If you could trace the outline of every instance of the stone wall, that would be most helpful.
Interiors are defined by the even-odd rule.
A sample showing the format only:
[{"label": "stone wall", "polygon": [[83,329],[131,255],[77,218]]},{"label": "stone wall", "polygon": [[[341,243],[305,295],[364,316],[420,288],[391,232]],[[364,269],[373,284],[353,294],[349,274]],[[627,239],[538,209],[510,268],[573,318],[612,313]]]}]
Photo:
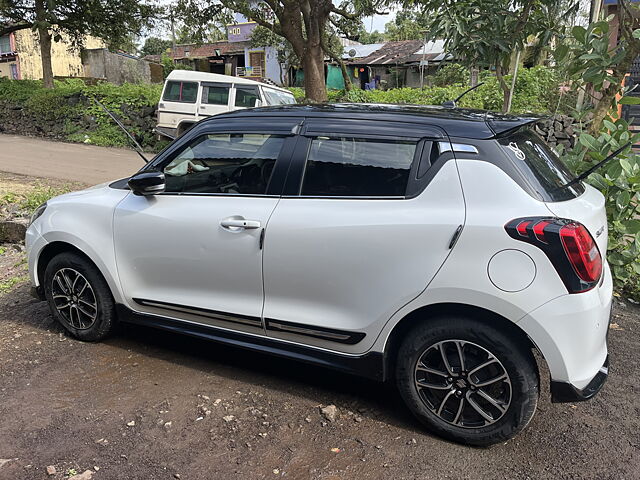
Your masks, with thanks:
[{"label": "stone wall", "polygon": [[82,62],[84,69],[84,76],[104,80],[115,84],[120,85],[126,82],[131,83],[161,83],[163,80],[161,65],[127,55],[111,52],[105,48],[99,48],[97,49],[86,49],[82,51]]},{"label": "stone wall", "polygon": [[[60,118],[56,115],[46,115],[35,112],[23,104],[5,101],[0,101],[0,133],[35,136],[59,140],[69,140],[70,133],[76,133],[88,132],[99,128],[98,119],[89,113],[87,109],[92,103],[91,99],[81,94],[74,94],[63,98],[64,105],[60,107],[62,117]],[[152,132],[156,124],[156,106],[134,106],[123,104],[119,107],[122,113],[119,117],[124,125],[133,127],[141,132],[145,132],[146,142],[140,137],[136,139],[144,145],[153,148],[148,142],[148,137],[155,137]]]},{"label": "stone wall", "polygon": [[548,144],[555,147],[561,144],[566,148],[574,147],[577,141],[577,131],[575,118],[565,115],[555,115],[539,122],[534,126],[534,130],[545,139]]}]

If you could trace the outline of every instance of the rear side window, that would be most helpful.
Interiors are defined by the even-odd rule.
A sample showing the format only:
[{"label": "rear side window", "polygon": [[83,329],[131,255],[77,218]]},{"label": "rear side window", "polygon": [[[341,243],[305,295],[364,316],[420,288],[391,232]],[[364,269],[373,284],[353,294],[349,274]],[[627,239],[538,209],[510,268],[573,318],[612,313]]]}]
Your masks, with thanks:
[{"label": "rear side window", "polygon": [[343,137],[317,137],[312,140],[307,161],[300,195],[314,196],[405,196],[410,171],[416,149],[416,142],[397,140],[377,140]]},{"label": "rear side window", "polygon": [[257,87],[236,86],[236,91],[235,106],[248,108],[256,106],[256,100],[259,100],[259,97]]},{"label": "rear side window", "polygon": [[204,86],[202,96],[202,103],[213,105],[221,105],[228,106],[230,85],[220,85],[215,85]]},{"label": "rear side window", "polygon": [[191,103],[195,103],[196,102],[198,87],[198,83],[194,82],[168,81],[164,91],[163,100],[168,101]]},{"label": "rear side window", "polygon": [[568,200],[581,195],[584,191],[584,185],[578,184],[565,188],[559,188],[576,178],[562,162],[551,148],[531,130],[527,128],[498,139],[502,149],[516,167],[538,193],[544,201],[554,202]]}]

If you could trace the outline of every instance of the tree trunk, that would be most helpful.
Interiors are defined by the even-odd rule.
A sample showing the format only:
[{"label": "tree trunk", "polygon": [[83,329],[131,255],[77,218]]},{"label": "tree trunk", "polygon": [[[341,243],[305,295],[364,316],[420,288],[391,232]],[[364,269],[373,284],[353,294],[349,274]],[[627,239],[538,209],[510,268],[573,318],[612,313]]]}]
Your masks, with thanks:
[{"label": "tree trunk", "polygon": [[471,87],[475,87],[478,83],[479,77],[479,70],[476,66],[472,66],[470,70],[470,85]]},{"label": "tree trunk", "polygon": [[[43,82],[44,87],[50,89],[54,88],[53,74],[51,58],[51,46],[52,36],[47,27],[39,27],[38,29],[42,68]],[[45,20],[46,13],[44,0],[36,0],[35,4],[36,20],[40,22]]]},{"label": "tree trunk", "polygon": [[507,114],[509,106],[511,94],[511,90],[504,77],[502,65],[496,65],[496,76],[499,84],[503,92],[503,101],[502,112]]},{"label": "tree trunk", "polygon": [[304,79],[305,95],[308,100],[315,103],[324,103],[328,100],[326,89],[324,67],[324,52],[320,45],[308,45],[305,56],[303,57]]}]

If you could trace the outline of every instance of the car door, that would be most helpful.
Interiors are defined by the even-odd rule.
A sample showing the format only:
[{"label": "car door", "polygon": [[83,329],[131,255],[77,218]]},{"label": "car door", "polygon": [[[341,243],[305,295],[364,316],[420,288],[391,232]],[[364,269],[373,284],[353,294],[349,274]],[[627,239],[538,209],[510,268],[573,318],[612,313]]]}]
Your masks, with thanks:
[{"label": "car door", "polygon": [[165,172],[166,189],[164,193],[147,197],[130,194],[117,207],[114,217],[114,234],[117,266],[122,287],[130,307],[139,312],[150,313],[187,321],[262,334],[263,330],[261,316],[263,301],[262,274],[262,234],[279,199],[290,153],[295,138],[291,134],[292,124],[261,119],[260,126],[251,127],[250,121],[234,122],[229,120],[208,126],[202,124],[188,134],[182,142],[148,168]]},{"label": "car door", "polygon": [[265,298],[264,317],[267,335],[274,337],[349,353],[361,353],[368,349],[393,313],[419,295],[427,286],[449,254],[452,238],[464,221],[465,210],[460,182],[449,142],[439,128],[400,122],[352,121],[334,119],[330,122],[308,121],[293,158],[283,197],[272,216],[265,236],[264,271]]}]

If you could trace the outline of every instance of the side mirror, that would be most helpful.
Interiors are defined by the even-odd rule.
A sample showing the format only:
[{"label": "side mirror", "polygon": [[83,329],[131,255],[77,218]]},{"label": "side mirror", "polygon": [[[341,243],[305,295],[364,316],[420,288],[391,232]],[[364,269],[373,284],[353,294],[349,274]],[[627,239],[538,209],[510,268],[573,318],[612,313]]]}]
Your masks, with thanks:
[{"label": "side mirror", "polygon": [[262,100],[258,99],[256,99],[254,105],[254,107],[261,107],[263,104]]},{"label": "side mirror", "polygon": [[128,184],[132,192],[136,195],[141,195],[145,196],[150,195],[154,195],[163,192],[165,188],[165,176],[163,172],[150,171],[148,172],[142,172],[134,175],[129,179]]}]

